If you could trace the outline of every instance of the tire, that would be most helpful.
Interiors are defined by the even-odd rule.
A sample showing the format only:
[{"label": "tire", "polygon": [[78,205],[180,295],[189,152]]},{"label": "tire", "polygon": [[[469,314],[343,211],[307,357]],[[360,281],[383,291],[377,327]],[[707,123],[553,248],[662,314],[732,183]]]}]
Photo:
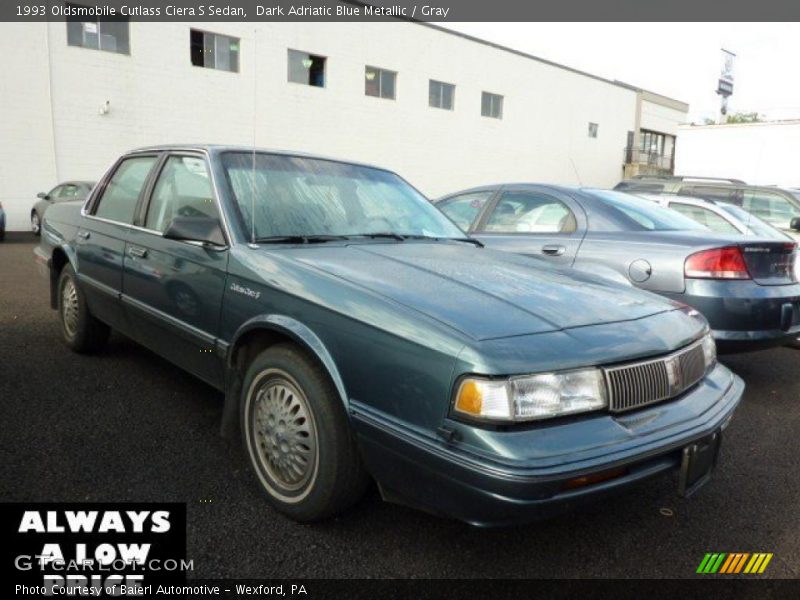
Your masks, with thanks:
[{"label": "tire", "polygon": [[798,337],[787,344],[788,346],[796,349],[800,349],[800,336],[798,336]]},{"label": "tire", "polygon": [[31,214],[31,229],[36,236],[40,236],[41,232],[41,219],[37,211],[33,211]]},{"label": "tire", "polygon": [[101,349],[107,341],[110,333],[109,326],[95,318],[89,311],[85,297],[78,284],[73,268],[68,264],[63,268],[58,281],[58,305],[59,321],[63,339],[72,350],[79,353],[90,353]]},{"label": "tire", "polygon": [[271,504],[280,512],[297,521],[308,522],[329,518],[345,510],[361,498],[369,480],[349,428],[345,411],[338,393],[324,370],[293,344],[278,344],[263,351],[251,362],[244,377],[240,407],[241,430],[248,459],[261,487]]}]

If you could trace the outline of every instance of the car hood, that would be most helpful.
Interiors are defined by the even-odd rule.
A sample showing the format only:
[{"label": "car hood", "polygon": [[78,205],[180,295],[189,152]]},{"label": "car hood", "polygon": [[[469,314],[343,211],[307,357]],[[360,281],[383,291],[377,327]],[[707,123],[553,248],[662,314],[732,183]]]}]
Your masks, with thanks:
[{"label": "car hood", "polygon": [[284,258],[336,277],[423,314],[477,340],[541,333],[598,324],[633,320],[672,310],[677,306],[657,296],[576,272],[556,269],[533,259],[459,243],[405,243],[374,243],[292,248],[281,251]]}]

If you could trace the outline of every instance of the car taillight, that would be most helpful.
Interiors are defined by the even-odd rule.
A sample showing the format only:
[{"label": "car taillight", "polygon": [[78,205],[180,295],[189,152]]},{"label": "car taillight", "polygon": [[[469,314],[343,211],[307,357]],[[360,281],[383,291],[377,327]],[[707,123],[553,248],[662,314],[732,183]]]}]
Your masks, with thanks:
[{"label": "car taillight", "polygon": [[703,251],[690,255],[685,262],[685,277],[690,278],[717,279],[750,279],[751,277],[746,265],[744,257],[739,247],[733,246]]}]

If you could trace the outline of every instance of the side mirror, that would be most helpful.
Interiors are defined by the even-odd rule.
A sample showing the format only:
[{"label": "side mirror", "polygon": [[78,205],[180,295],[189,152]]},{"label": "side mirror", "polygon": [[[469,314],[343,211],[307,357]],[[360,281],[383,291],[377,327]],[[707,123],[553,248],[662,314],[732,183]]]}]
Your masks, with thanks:
[{"label": "side mirror", "polygon": [[50,200],[50,196],[46,193],[45,192],[41,192],[37,194],[37,197],[41,199]]},{"label": "side mirror", "polygon": [[790,229],[797,231],[800,231],[800,217],[796,217],[791,220],[790,225]]},{"label": "side mirror", "polygon": [[175,217],[171,222],[163,235],[163,238],[186,241],[195,241],[209,244],[217,246],[225,246],[227,245],[218,219],[209,217]]}]

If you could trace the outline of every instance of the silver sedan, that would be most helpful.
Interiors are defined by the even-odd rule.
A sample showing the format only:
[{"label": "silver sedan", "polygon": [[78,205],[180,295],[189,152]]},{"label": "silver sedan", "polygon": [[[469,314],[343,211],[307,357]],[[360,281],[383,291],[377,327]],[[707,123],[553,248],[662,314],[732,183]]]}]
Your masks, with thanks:
[{"label": "silver sedan", "polygon": [[715,232],[678,213],[632,195],[614,191],[533,184],[514,184],[475,188],[446,196],[436,201],[436,205],[460,226],[490,247],[548,260],[555,266],[582,270],[639,287],[694,307],[708,319],[722,351],[743,351],[788,343],[800,336],[800,287],[795,267],[797,244],[792,241]]}]

